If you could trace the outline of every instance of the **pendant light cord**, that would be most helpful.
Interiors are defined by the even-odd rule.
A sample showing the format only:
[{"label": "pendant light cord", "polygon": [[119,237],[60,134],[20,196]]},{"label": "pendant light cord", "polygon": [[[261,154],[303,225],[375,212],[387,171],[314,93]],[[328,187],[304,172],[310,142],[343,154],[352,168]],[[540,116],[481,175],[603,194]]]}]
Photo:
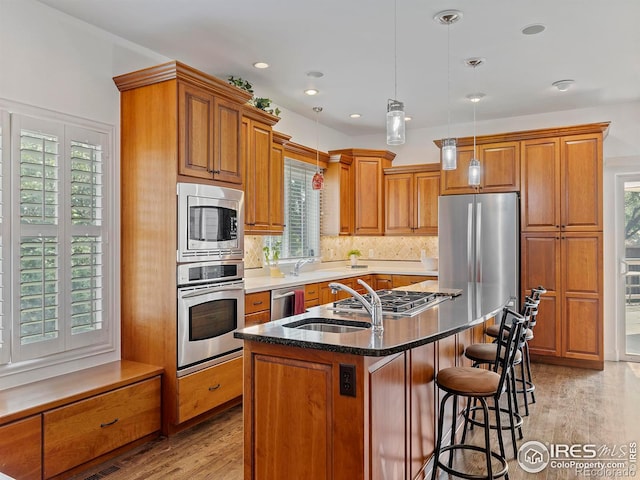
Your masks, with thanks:
[{"label": "pendant light cord", "polygon": [[451,138],[450,131],[451,116],[450,101],[450,25],[450,21],[447,24],[447,99],[448,119],[448,123],[447,138]]},{"label": "pendant light cord", "polygon": [[394,100],[398,101],[397,100],[397,0],[394,0]]},{"label": "pendant light cord", "polygon": [[316,108],[316,171],[318,174],[320,170],[319,167],[319,116],[320,110]]},{"label": "pendant light cord", "polygon": [[477,158],[476,151],[476,103],[478,102],[473,102],[473,158]]}]

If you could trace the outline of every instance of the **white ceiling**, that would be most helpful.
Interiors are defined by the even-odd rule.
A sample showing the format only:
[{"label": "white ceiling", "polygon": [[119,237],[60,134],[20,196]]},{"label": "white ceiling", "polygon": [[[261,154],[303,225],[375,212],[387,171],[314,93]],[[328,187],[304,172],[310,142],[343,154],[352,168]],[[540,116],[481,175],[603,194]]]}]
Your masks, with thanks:
[{"label": "white ceiling", "polygon": [[[464,18],[450,27],[451,45],[451,123],[469,122],[472,117],[472,107],[465,95],[480,91],[487,95],[477,106],[477,118],[481,120],[588,107],[640,100],[640,0],[397,0],[397,98],[405,103],[405,112],[413,117],[408,130],[447,124],[447,27],[433,22],[433,16],[444,9],[461,9]],[[352,136],[384,132],[387,99],[394,97],[394,0],[202,0],[40,0],[41,2],[168,57],[173,58],[221,78],[235,74],[253,83],[256,96],[271,98],[275,104],[315,120],[313,106],[324,107],[318,121]],[[521,28],[534,23],[543,23],[547,29],[539,35],[524,36]],[[575,85],[563,94],[550,85],[560,79],[575,79]],[[486,63],[475,70],[464,65],[464,58],[485,57]],[[314,86],[321,91],[315,98],[303,95],[303,89]],[[258,70],[251,65],[258,60],[270,63],[270,69]],[[325,75],[317,80],[305,75],[310,71],[321,71]],[[358,120],[348,118],[352,112],[363,114]]]}]

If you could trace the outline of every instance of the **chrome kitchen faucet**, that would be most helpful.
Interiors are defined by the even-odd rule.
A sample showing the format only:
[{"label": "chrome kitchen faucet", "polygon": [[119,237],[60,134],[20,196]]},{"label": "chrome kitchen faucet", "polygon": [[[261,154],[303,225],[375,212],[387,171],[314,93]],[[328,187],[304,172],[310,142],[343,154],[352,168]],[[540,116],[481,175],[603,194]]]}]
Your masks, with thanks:
[{"label": "chrome kitchen faucet", "polygon": [[371,302],[367,301],[363,296],[351,288],[343,284],[336,282],[329,283],[329,287],[333,293],[337,293],[338,290],[346,291],[362,304],[371,317],[372,327],[372,332],[379,333],[383,332],[382,315],[383,317],[382,304],[381,300],[378,295],[366,282],[361,279],[357,279],[358,283],[364,287],[368,291],[371,296]]}]

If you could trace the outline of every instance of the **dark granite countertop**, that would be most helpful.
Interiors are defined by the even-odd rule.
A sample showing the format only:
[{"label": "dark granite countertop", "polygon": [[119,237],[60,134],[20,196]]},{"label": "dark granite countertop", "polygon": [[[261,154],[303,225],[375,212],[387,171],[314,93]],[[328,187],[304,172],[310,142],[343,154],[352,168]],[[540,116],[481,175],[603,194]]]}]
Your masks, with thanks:
[{"label": "dark granite countertop", "polygon": [[[469,284],[458,297],[444,297],[441,303],[412,317],[396,317],[387,315],[383,317],[384,332],[375,335],[369,328],[346,333],[331,333],[287,327],[286,325],[318,317],[334,320],[369,322],[370,318],[366,314],[336,313],[325,306],[313,307],[303,314],[245,328],[234,333],[235,337],[248,341],[252,341],[367,356],[384,356],[397,353],[444,338],[483,322],[497,314],[510,300],[509,294],[502,286],[479,284]],[[427,281],[399,289],[418,291],[439,291],[438,281]]]}]

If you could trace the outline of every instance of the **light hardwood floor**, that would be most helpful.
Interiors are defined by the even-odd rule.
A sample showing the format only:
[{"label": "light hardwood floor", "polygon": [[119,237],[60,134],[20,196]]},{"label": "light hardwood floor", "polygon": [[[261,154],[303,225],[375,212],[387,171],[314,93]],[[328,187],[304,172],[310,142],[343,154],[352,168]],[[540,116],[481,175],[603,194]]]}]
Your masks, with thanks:
[{"label": "light hardwood floor", "polygon": [[[531,406],[531,415],[525,418],[523,442],[533,440],[548,444],[589,444],[613,446],[635,442],[640,445],[640,363],[606,362],[604,372],[538,364],[533,365],[537,402]],[[170,438],[160,438],[74,477],[73,480],[109,478],[109,480],[156,479],[189,480],[239,480],[243,478],[242,469],[243,447],[241,407],[236,407],[215,418]],[[509,476],[513,480],[581,478],[569,469],[547,469],[535,475],[523,471],[514,459],[509,458]],[[474,430],[471,442],[483,442],[478,430]],[[505,436],[507,455],[512,457],[509,437]],[[475,458],[469,460],[471,464],[478,462]]]}]

